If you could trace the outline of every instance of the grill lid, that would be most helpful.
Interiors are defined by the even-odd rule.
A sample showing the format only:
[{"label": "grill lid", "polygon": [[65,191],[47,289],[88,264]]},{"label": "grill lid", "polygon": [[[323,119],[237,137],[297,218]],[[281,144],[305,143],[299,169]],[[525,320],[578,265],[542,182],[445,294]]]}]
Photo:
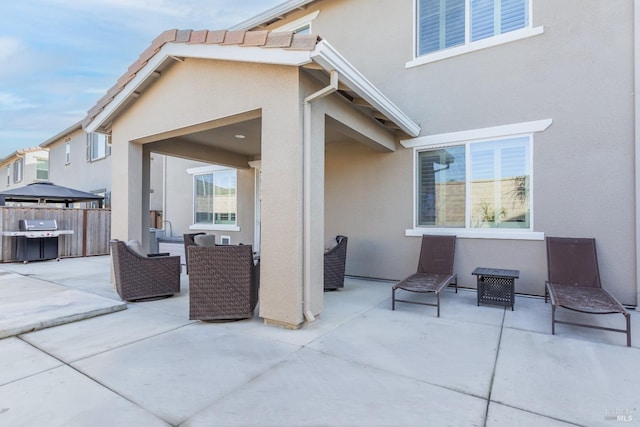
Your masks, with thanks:
[{"label": "grill lid", "polygon": [[33,220],[25,219],[21,219],[19,222],[19,229],[22,231],[44,231],[57,230],[57,221],[54,219],[31,219]]}]

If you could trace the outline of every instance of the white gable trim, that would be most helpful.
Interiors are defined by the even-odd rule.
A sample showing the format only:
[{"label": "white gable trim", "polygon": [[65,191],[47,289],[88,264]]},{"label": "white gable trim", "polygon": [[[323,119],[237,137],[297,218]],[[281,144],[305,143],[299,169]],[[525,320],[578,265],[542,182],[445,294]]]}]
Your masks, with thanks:
[{"label": "white gable trim", "polygon": [[286,14],[291,12],[296,9],[301,8],[316,0],[289,0],[265,11],[255,16],[237,24],[229,28],[229,30],[247,30],[261,25],[265,23],[281,17]]},{"label": "white gable trim", "polygon": [[312,60],[322,66],[326,71],[337,70],[340,76],[340,80],[375,108],[382,113],[400,127],[403,131],[412,136],[417,136],[420,132],[420,126],[406,115],[369,81],[350,63],[341,55],[327,42],[323,40],[319,43],[311,54]]}]

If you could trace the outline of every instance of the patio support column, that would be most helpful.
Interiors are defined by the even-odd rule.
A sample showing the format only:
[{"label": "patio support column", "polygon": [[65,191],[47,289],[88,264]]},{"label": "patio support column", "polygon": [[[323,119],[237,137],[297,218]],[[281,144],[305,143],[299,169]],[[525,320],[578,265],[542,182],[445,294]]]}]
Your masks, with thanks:
[{"label": "patio support column", "polygon": [[151,249],[150,242],[150,193],[151,185],[150,181],[151,157],[151,152],[148,145],[143,145],[142,167],[141,192],[141,215],[140,219],[141,223],[142,236],[141,241],[143,246],[149,253]]},{"label": "patio support column", "polygon": [[[112,148],[112,238],[126,241],[132,239],[141,239],[143,235],[142,230],[143,196],[142,188],[143,172],[143,146],[126,141],[122,142],[118,141],[117,134],[114,133]],[[148,192],[147,194],[147,208],[148,206]]]},{"label": "patio support column", "polygon": [[273,105],[262,107],[262,134],[261,163],[262,175],[260,276],[259,315],[268,324],[294,329],[300,327],[304,321],[302,308],[303,262],[303,249],[302,152],[302,128],[301,103],[297,91],[286,91]]},{"label": "patio support column", "polygon": [[634,10],[634,81],[635,137],[635,186],[636,228],[635,232],[636,254],[636,310],[640,310],[640,0],[634,0],[633,6]]}]

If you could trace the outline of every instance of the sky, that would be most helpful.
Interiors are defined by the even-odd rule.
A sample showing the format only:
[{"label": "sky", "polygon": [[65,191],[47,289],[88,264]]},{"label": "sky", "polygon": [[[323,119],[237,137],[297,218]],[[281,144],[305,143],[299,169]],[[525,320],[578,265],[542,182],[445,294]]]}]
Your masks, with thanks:
[{"label": "sky", "polygon": [[283,0],[14,0],[5,0],[0,3],[0,160],[19,149],[35,147],[84,118],[87,112],[106,92],[159,34],[168,29],[216,30],[228,28],[283,2]]}]

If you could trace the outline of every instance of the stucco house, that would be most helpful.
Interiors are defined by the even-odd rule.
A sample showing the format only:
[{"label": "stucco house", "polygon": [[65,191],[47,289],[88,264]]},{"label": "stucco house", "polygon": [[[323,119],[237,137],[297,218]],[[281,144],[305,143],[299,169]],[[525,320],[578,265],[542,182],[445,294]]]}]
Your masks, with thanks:
[{"label": "stucco house", "polygon": [[[49,180],[56,184],[96,194],[104,197],[103,208],[110,208],[112,175],[120,173],[120,168],[112,166],[111,145],[110,136],[103,134],[85,132],[80,121],[40,144],[41,150],[47,150],[49,157]],[[151,214],[151,227],[165,230],[168,236],[188,232],[192,221],[182,212],[186,209],[173,209],[174,203],[181,203],[178,207],[185,205],[178,200],[184,192],[185,186],[190,186],[192,179],[187,170],[191,168],[206,166],[205,163],[185,160],[157,154],[150,158],[150,173],[149,206]],[[178,189],[171,199],[172,206],[168,206],[164,191],[167,186]],[[76,203],[76,207],[97,207],[96,203]],[[167,217],[167,210],[172,213]]]},{"label": "stucco house", "polygon": [[268,324],[295,328],[321,314],[323,307],[322,269],[324,241],[337,233],[349,236],[348,275],[398,280],[415,271],[421,234],[452,234],[458,237],[455,268],[461,285],[474,287],[473,268],[480,266],[521,270],[516,292],[543,295],[546,272],[544,236],[596,237],[604,285],[625,304],[637,305],[640,248],[639,227],[639,100],[634,98],[640,84],[639,2],[526,0],[496,1],[399,0],[392,2],[380,0],[290,0],[226,31],[171,30],[161,34],[96,105],[83,122],[84,131],[111,135],[114,171],[112,189],[113,238],[147,239],[151,158],[158,153],[217,165],[194,170],[193,227],[259,246],[261,261],[260,316]]},{"label": "stucco house", "polygon": [[[111,186],[111,146],[108,134],[86,133],[82,128],[81,122],[77,122],[40,144],[43,149],[47,149],[49,153],[49,180],[55,184],[95,194],[104,197],[103,208],[110,208]],[[88,207],[98,207],[84,202],[79,204]]]},{"label": "stucco house", "polygon": [[25,186],[32,183],[42,181],[47,181],[49,176],[49,154],[47,149],[39,147],[19,149],[0,160],[0,170],[3,174],[3,183],[0,187],[4,190],[8,190]]}]

